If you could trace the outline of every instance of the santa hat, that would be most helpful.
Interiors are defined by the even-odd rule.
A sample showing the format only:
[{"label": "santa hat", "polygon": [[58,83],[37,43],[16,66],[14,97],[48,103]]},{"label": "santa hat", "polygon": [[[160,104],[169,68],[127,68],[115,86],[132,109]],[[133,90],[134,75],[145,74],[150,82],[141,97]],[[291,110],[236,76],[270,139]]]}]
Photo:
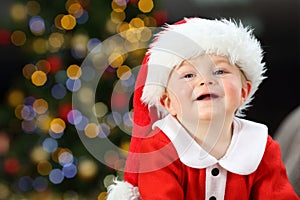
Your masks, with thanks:
[{"label": "santa hat", "polygon": [[184,60],[190,59],[200,55],[209,54],[213,54],[227,57],[232,64],[236,64],[240,69],[248,80],[252,83],[252,87],[248,97],[236,113],[237,116],[243,116],[242,111],[248,106],[260,84],[265,77],[263,75],[265,71],[264,63],[262,62],[263,56],[263,51],[260,44],[253,35],[251,29],[233,21],[224,19],[220,20],[211,20],[199,18],[188,18],[171,25],[166,25],[161,32],[157,34],[148,51],[145,57],[136,82],[133,106],[134,106],[134,122],[131,142],[126,164],[124,176],[124,180],[132,184],[130,190],[134,187],[138,185],[138,154],[142,138],[146,138],[151,129],[152,124],[163,115],[165,114],[164,108],[160,106],[160,101],[166,87],[169,76],[173,68],[179,65]]}]

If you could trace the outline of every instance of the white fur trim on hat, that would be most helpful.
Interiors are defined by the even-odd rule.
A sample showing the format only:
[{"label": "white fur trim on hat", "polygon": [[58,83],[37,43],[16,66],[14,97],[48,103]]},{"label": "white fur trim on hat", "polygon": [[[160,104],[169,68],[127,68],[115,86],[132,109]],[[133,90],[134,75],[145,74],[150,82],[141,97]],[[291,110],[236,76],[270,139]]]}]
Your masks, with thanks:
[{"label": "white fur trim on hat", "polygon": [[114,180],[114,183],[107,188],[108,194],[106,200],[141,200],[140,195],[138,189],[138,187],[135,187],[131,184],[127,182],[123,181]]},{"label": "white fur trim on hat", "polygon": [[170,25],[166,25],[163,31],[157,34],[155,39],[148,51],[149,56],[148,65],[148,71],[146,80],[141,99],[145,103],[150,107],[155,106],[160,111],[165,111],[160,105],[160,100],[165,90],[169,76],[173,68],[179,65],[183,60],[187,60],[195,57],[199,55],[212,54],[228,57],[230,62],[239,66],[241,70],[252,84],[251,90],[243,105],[239,109],[236,114],[238,116],[243,116],[243,110],[247,108],[264,77],[265,65],[262,61],[263,57],[263,51],[259,42],[253,35],[252,30],[244,26],[233,21],[224,19],[220,20],[211,20],[199,18],[192,18],[190,19],[185,19],[185,23]]}]

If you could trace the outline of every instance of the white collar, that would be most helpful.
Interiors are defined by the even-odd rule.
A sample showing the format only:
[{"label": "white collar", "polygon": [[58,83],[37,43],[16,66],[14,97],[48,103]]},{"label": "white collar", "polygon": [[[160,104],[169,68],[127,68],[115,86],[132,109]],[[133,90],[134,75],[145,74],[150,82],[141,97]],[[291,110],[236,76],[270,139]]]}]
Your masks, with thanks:
[{"label": "white collar", "polygon": [[233,127],[233,134],[231,142],[225,155],[219,160],[212,156],[203,149],[195,141],[175,118],[168,114],[166,117],[154,123],[152,128],[157,127],[162,130],[167,137],[171,140],[180,158],[181,162],[190,167],[197,168],[206,168],[217,163],[230,172],[242,175],[250,174],[256,170],[263,156],[267,142],[268,130],[265,125],[238,118],[234,118]]}]

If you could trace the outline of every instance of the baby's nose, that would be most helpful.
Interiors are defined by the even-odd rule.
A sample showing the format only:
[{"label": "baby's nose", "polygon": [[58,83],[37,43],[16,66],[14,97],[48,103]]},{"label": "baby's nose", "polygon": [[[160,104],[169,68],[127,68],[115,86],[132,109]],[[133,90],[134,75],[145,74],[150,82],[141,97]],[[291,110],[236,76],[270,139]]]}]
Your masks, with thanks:
[{"label": "baby's nose", "polygon": [[212,77],[205,77],[201,79],[199,83],[200,86],[204,86],[213,85],[215,84],[215,79],[214,81]]}]

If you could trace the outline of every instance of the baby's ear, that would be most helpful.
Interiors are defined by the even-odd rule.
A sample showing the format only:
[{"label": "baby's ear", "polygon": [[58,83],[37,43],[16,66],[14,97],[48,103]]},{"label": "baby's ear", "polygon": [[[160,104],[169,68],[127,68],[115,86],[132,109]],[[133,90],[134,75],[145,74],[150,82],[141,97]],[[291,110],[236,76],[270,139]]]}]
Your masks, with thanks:
[{"label": "baby's ear", "polygon": [[241,93],[242,100],[241,104],[243,104],[246,98],[248,97],[252,87],[252,83],[250,81],[246,81],[243,85]]},{"label": "baby's ear", "polygon": [[174,116],[176,116],[176,112],[172,105],[171,100],[167,93],[164,93],[161,98],[160,101],[161,105],[168,111],[168,113]]},{"label": "baby's ear", "polygon": [[167,94],[165,93],[164,93],[161,98],[160,101],[161,105],[166,108],[167,108],[168,105],[170,100],[169,99]]}]

